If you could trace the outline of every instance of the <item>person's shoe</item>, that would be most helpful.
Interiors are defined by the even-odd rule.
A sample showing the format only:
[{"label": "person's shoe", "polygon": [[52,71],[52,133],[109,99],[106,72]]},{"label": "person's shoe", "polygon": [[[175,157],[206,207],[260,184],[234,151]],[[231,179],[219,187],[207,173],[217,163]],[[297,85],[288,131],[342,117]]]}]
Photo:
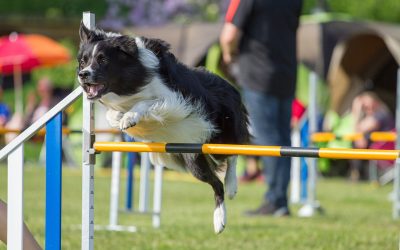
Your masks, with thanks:
[{"label": "person's shoe", "polygon": [[239,182],[242,183],[248,183],[252,182],[256,180],[260,177],[262,177],[262,174],[260,170],[257,171],[257,172],[250,174],[245,173],[244,175],[239,178]]},{"label": "person's shoe", "polygon": [[254,210],[249,210],[244,212],[245,215],[248,216],[273,216],[277,217],[290,216],[290,212],[287,207],[284,207],[276,208],[273,204],[269,203],[263,203],[260,207]]}]

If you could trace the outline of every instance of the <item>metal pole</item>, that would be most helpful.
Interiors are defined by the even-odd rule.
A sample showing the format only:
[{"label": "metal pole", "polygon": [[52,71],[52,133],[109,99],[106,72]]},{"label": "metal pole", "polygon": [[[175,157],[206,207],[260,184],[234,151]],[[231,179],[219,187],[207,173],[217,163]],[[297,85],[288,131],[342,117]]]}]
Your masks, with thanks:
[{"label": "metal pole", "polygon": [[140,183],[139,202],[139,206],[138,211],[141,212],[147,212],[148,210],[149,198],[149,181],[150,167],[151,165],[149,157],[149,153],[141,153],[141,160],[140,179]]},{"label": "metal pole", "polygon": [[[122,152],[118,151],[112,151],[112,173],[111,182],[110,199],[110,203],[109,224],[106,226],[102,226],[96,225],[95,230],[123,231],[132,232],[136,232],[137,230],[135,226],[124,226],[118,224],[119,210],[119,194],[120,180],[120,176],[122,161]],[[118,142],[121,138],[119,134],[115,141]]]},{"label": "metal pole", "polygon": [[[110,227],[114,227],[118,225],[118,215],[119,193],[119,186],[120,172],[122,160],[122,152],[120,152],[116,151],[112,153],[112,174],[111,181],[110,202],[110,206],[109,225]],[[116,141],[121,141],[117,139],[116,139]]]},{"label": "metal pole", "polygon": [[[317,125],[318,127],[318,118],[317,95],[317,84],[318,78],[315,72],[310,72],[310,102],[309,108],[310,106],[309,129],[309,134],[312,134],[318,130]],[[317,168],[317,159],[313,158],[315,159],[310,159],[309,164],[310,164],[309,175],[308,200],[308,204],[314,206],[316,199],[316,190]]]},{"label": "metal pole", "polygon": [[[290,202],[293,204],[298,204],[300,201],[300,180],[301,158],[297,157],[291,159],[291,167],[290,194]],[[301,141],[299,128],[294,128],[291,139],[293,148],[294,147],[300,147],[301,145]]]},{"label": "metal pole", "polygon": [[162,194],[162,182],[163,166],[159,165],[155,165],[154,182],[154,186],[153,207],[153,216],[152,223],[154,228],[158,228],[160,227],[161,219],[161,214]]},{"label": "metal pole", "polygon": [[[82,228],[82,235],[81,246],[82,250],[94,250],[94,172],[95,156],[93,148],[93,144],[95,140],[94,129],[94,104],[88,100],[85,92],[83,92],[83,120],[82,131],[83,135],[82,152]],[[95,15],[89,12],[83,12],[83,24],[89,29],[95,29]]]},{"label": "metal pole", "polygon": [[45,231],[46,229],[45,238],[45,249],[61,249],[61,217],[62,195],[62,113],[60,112],[53,118],[50,121],[46,126],[46,203],[46,210]]},{"label": "metal pole", "polygon": [[[136,232],[137,230],[135,226],[124,226],[118,224],[119,210],[119,196],[120,178],[120,174],[122,162],[122,152],[118,151],[112,151],[112,171],[111,182],[110,199],[110,203],[109,224],[106,226],[102,226],[96,225],[95,230],[123,231],[132,232]],[[114,141],[119,141],[120,137]]]},{"label": "metal pole", "polygon": [[[400,215],[400,161],[398,158],[395,163],[394,175],[393,190],[394,197],[393,202],[393,209],[392,213],[393,215],[393,219],[399,219]],[[400,68],[399,66],[397,73],[397,96],[396,101],[397,99],[396,108],[396,132],[399,133],[400,129]],[[397,136],[396,143],[396,149],[400,149],[400,136]]]},{"label": "metal pole", "polygon": [[18,250],[23,250],[23,174],[24,154],[23,150],[24,146],[22,144],[9,154],[8,159],[8,190],[7,203],[8,201],[7,210],[7,245],[7,249]]},{"label": "metal pole", "polygon": [[[316,190],[317,168],[317,159],[313,158],[307,159],[308,167],[308,171],[307,200],[306,205],[302,207],[299,211],[299,216],[304,217],[309,217],[314,215],[315,211],[318,207],[316,199]],[[318,120],[317,94],[317,86],[318,78],[315,72],[311,71],[309,77],[310,82],[309,91],[309,103],[308,107],[309,125],[309,133],[310,135],[317,132]]]}]

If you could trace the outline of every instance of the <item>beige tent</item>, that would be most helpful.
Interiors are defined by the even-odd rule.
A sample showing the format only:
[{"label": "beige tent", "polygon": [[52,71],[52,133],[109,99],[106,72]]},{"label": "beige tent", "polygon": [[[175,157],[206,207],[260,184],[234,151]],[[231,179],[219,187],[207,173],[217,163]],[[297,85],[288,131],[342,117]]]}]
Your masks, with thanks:
[{"label": "beige tent", "polygon": [[222,23],[193,23],[189,25],[169,24],[160,26],[144,27],[136,27],[125,30],[124,33],[132,33],[138,36],[145,36],[151,38],[158,38],[167,41],[171,46],[171,51],[184,63],[191,66],[196,66],[204,57],[209,47],[214,43],[218,41],[219,34],[222,28]]},{"label": "beige tent", "polygon": [[342,114],[348,110],[354,97],[363,90],[371,90],[377,93],[388,105],[393,112],[395,108],[396,98],[396,86],[397,72],[400,62],[400,26],[379,23],[363,22],[355,23],[359,28],[345,39],[337,44],[334,49],[327,77],[330,86],[331,98],[331,108],[340,114]]},{"label": "beige tent", "polygon": [[297,42],[298,60],[310,69],[314,71],[322,78],[326,80],[327,73],[329,68],[332,55],[334,49],[339,42],[349,37],[357,31],[360,27],[359,23],[335,20],[321,22],[312,20],[308,21],[306,20],[301,22],[298,31],[297,37],[298,41]]}]

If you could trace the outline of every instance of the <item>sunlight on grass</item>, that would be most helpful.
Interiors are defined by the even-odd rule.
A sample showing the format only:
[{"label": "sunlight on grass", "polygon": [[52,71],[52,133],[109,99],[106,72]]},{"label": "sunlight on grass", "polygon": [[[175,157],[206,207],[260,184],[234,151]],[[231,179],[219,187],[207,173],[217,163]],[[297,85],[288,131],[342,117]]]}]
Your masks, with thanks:
[{"label": "sunlight on grass", "polygon": [[[295,216],[299,206],[291,206],[293,216],[289,218],[274,218],[266,217],[248,218],[243,216],[243,211],[257,207],[263,194],[265,187],[259,183],[241,185],[236,200],[227,201],[228,223],[226,230],[220,235],[213,234],[212,217],[214,205],[212,191],[210,187],[185,174],[167,171],[164,179],[161,229],[152,229],[150,216],[120,212],[118,221],[123,225],[135,225],[140,230],[136,233],[95,231],[95,249],[249,249],[397,249],[399,237],[399,224],[391,219],[391,202],[387,199],[392,186],[376,187],[366,183],[352,183],[342,179],[323,179],[318,182],[318,198],[326,213],[310,218],[299,218]],[[81,217],[81,169],[63,168],[63,188],[62,249],[80,249],[81,234],[79,228]],[[26,167],[24,193],[25,220],[39,242],[44,246],[44,188],[44,169],[39,167]],[[109,214],[110,170],[97,169],[95,177],[95,224],[107,225]],[[5,200],[7,191],[7,169],[1,164],[0,169],[0,198]],[[125,196],[125,175],[122,175],[120,207],[124,208]],[[0,249],[6,249],[4,244],[0,243]],[[137,198],[138,186],[135,186],[135,193]]]}]

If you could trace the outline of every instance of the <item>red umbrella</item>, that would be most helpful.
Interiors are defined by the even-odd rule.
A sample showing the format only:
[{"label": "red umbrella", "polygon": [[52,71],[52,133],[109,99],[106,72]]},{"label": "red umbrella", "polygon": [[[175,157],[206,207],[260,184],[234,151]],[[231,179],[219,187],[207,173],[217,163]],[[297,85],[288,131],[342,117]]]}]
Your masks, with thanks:
[{"label": "red umbrella", "polygon": [[69,53],[67,49],[55,41],[45,36],[33,34],[31,35],[26,35],[18,34],[14,32],[8,36],[0,37],[0,73],[5,75],[9,74],[13,74],[16,94],[16,112],[22,112],[22,73],[30,72],[33,69],[40,66],[52,66],[68,62],[70,59]]}]

